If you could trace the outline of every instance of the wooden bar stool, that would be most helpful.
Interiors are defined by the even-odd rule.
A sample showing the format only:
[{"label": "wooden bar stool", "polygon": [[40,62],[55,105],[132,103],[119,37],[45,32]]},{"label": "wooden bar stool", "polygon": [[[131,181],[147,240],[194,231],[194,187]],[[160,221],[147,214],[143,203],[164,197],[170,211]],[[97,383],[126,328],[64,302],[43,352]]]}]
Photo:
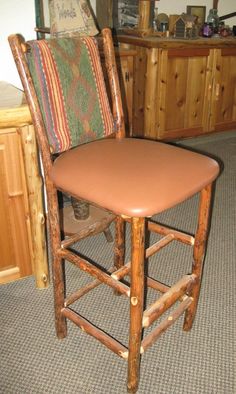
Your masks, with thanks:
[{"label": "wooden bar stool", "polygon": [[[140,356],[169,327],[185,312],[184,330],[189,330],[192,326],[198,302],[211,201],[212,184],[219,172],[218,164],[211,158],[180,148],[158,142],[125,137],[123,113],[112,40],[110,30],[104,29],[102,33],[107,70],[109,76],[112,100],[112,112],[109,107],[96,40],[92,38],[63,38],[26,42],[18,35],[9,36],[9,40],[18,70],[22,81],[34,124],[42,157],[47,195],[54,283],[56,332],[60,339],[67,335],[66,320],[70,320],[128,362],[128,392],[135,393],[138,387]],[[78,234],[61,239],[57,195],[58,190],[115,214],[116,229],[114,253],[114,263],[107,271],[73,250],[73,244],[81,238]],[[130,300],[130,325],[129,346],[125,346],[98,328],[75,311],[72,303],[103,282]],[[170,287],[144,275],[144,264],[148,258],[174,240],[193,247],[192,273],[184,276]],[[180,203],[200,192],[200,200],[197,229],[195,236],[152,222],[151,217]],[[63,264],[65,260],[94,277],[93,281],[72,294],[65,295]],[[124,263],[124,222],[131,223],[131,261]],[[144,293],[146,285],[164,294],[144,310]],[[150,333],[143,338],[143,329],[149,326],[175,304],[175,309]],[[145,250],[145,235],[147,231],[160,234],[162,238]],[[122,279],[130,275],[130,285]]]}]

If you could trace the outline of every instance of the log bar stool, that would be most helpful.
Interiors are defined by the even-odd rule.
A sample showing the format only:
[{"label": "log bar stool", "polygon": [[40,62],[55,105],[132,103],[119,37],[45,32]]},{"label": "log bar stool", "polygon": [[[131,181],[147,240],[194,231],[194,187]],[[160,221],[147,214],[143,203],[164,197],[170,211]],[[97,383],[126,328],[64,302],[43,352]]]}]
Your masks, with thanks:
[{"label": "log bar stool", "polygon": [[[189,330],[192,326],[198,302],[210,207],[212,183],[218,175],[219,169],[218,164],[211,158],[163,143],[132,138],[125,138],[125,134],[121,99],[110,29],[104,29],[102,35],[106,65],[109,77],[112,100],[112,112],[110,111],[103,78],[96,38],[62,38],[25,42],[21,36],[13,35],[8,38],[24,88],[34,124],[43,161],[48,204],[48,214],[53,262],[56,331],[59,338],[63,338],[67,335],[66,319],[71,320],[83,330],[96,338],[119,356],[128,361],[128,392],[135,393],[138,387],[140,356],[155,340],[185,312],[184,330]],[[108,271],[81,256],[71,247],[80,237],[75,235],[61,240],[59,221],[57,193],[58,189],[73,197],[83,199],[116,215],[115,224],[116,232],[115,236],[114,263]],[[130,319],[129,346],[125,346],[95,326],[72,309],[72,303],[103,282],[130,300]],[[192,273],[184,276],[172,286],[168,286],[144,275],[144,263],[150,256],[174,240],[178,240],[193,247],[193,258]],[[196,235],[192,236],[150,221],[150,217],[184,201],[200,191],[200,202]],[[65,296],[63,263],[67,260],[96,279],[71,295]],[[124,264],[124,222],[131,223],[131,261]],[[164,293],[144,311],[145,285]],[[176,303],[176,307],[152,332],[143,337],[144,328],[148,327]],[[152,231],[163,236],[159,241],[145,250],[145,231]],[[124,280],[124,276],[130,276],[130,285]],[[53,154],[57,154],[57,158],[53,161]]]}]

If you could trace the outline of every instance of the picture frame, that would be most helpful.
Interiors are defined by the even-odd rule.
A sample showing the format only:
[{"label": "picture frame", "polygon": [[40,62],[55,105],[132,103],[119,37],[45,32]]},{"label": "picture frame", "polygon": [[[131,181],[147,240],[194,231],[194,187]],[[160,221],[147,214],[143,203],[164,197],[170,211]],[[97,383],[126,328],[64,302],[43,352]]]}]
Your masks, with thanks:
[{"label": "picture frame", "polygon": [[198,23],[201,25],[203,25],[205,21],[206,17],[206,6],[190,5],[188,5],[186,10],[188,15],[193,15],[198,17]]}]

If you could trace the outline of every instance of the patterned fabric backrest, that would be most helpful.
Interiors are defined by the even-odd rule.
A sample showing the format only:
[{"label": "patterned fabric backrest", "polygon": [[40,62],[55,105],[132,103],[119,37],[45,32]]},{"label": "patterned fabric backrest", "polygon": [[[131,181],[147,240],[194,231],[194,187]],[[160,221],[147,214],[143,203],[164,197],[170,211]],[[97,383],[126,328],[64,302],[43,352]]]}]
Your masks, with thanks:
[{"label": "patterned fabric backrest", "polygon": [[31,48],[27,54],[28,64],[35,88],[46,129],[50,146],[52,153],[59,153],[86,142],[101,138],[114,132],[114,124],[107,96],[100,60],[97,44],[94,38],[90,37],[84,38],[59,38],[46,40],[32,41],[27,42]]}]

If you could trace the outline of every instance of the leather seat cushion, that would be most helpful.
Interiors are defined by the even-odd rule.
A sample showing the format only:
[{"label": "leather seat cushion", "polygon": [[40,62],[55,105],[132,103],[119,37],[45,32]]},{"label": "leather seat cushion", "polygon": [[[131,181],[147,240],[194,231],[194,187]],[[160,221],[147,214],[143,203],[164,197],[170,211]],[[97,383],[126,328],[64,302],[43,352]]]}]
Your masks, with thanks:
[{"label": "leather seat cushion", "polygon": [[131,138],[121,140],[115,139],[104,139],[79,146],[62,154],[55,161],[50,176],[57,188],[66,192],[73,196],[84,199],[117,214],[140,217],[151,216],[172,207],[190,197],[215,179],[219,172],[219,167],[216,161],[206,156],[181,148],[158,142]]}]

